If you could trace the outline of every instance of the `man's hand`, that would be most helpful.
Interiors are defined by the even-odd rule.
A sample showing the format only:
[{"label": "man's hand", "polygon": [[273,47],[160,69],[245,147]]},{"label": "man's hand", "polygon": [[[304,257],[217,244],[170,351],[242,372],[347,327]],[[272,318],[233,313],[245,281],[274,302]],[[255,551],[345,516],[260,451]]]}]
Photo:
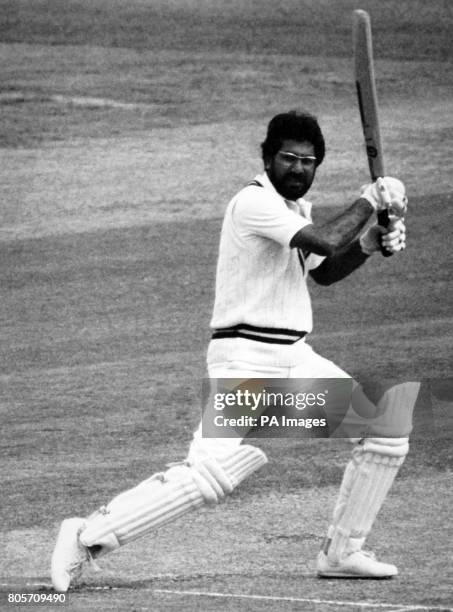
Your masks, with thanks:
[{"label": "man's hand", "polygon": [[366,185],[361,188],[361,197],[367,200],[372,205],[376,212],[384,210],[388,210],[390,215],[398,217],[403,217],[407,208],[407,198],[404,185],[400,180],[390,177],[378,178],[374,183]]},{"label": "man's hand", "polygon": [[404,218],[391,218],[389,227],[385,228],[376,224],[371,226],[359,239],[362,252],[370,256],[373,252],[381,250],[381,245],[391,253],[396,253],[405,249],[406,243],[406,230]]}]

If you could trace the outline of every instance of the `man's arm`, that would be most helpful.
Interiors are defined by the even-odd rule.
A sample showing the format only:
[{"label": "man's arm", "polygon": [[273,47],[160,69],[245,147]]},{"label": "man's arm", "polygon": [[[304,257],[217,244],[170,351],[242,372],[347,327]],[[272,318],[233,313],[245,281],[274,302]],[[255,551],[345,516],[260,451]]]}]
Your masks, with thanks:
[{"label": "man's arm", "polygon": [[404,251],[406,244],[406,228],[403,218],[397,219],[392,218],[389,228],[382,227],[377,224],[370,226],[367,230],[360,238],[336,253],[332,256],[327,258],[316,268],[310,271],[310,274],[317,283],[323,285],[328,285],[343,279],[363,264],[372,253],[380,251],[381,245],[392,254]]},{"label": "man's arm", "polygon": [[348,209],[322,225],[318,226],[314,225],[310,225],[299,230],[293,237],[290,243],[290,248],[297,248],[331,258],[338,254],[355,240],[375,210],[369,200],[364,198],[358,198]]},{"label": "man's arm", "polygon": [[370,255],[363,253],[359,240],[356,240],[332,256],[328,257],[316,268],[309,272],[312,277],[319,285],[328,285],[341,280],[350,274],[364,263]]},{"label": "man's arm", "polygon": [[332,257],[356,239],[374,211],[378,213],[382,210],[388,210],[399,217],[403,216],[407,206],[407,199],[403,183],[397,179],[390,177],[385,177],[362,187],[360,197],[345,211],[321,226],[310,225],[299,230],[292,238],[290,244],[290,248],[297,248],[317,254]]}]

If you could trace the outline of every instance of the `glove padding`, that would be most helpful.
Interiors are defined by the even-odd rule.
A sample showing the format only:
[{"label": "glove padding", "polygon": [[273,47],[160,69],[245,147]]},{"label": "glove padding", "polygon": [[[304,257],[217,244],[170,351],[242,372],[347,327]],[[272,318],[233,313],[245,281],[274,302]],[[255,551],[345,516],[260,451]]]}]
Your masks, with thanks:
[{"label": "glove padding", "polygon": [[388,210],[390,216],[403,217],[407,209],[408,200],[405,191],[405,186],[400,180],[390,177],[380,177],[373,183],[365,185],[361,188],[361,198],[367,199],[376,211]]},{"label": "glove padding", "polygon": [[362,251],[366,254],[370,256],[373,252],[381,250],[381,246],[391,253],[396,253],[405,249],[406,245],[406,230],[404,218],[391,218],[389,227],[385,228],[377,224],[370,226],[360,238],[359,240]]}]

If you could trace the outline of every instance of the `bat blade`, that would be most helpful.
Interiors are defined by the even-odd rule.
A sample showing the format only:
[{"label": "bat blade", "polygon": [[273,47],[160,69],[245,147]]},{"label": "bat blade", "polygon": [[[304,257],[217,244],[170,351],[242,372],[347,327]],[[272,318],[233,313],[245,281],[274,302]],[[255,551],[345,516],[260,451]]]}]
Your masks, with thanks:
[{"label": "bat blade", "polygon": [[370,17],[366,11],[356,10],[353,14],[354,72],[361,119],[370,173],[373,181],[380,176],[384,176],[384,161],[382,141],[380,133],[378,104],[375,80]]},{"label": "bat blade", "polygon": [[[369,14],[363,10],[354,10],[353,15],[354,73],[361,120],[370,174],[372,181],[385,175],[384,162],[384,155],[379,122],[378,102],[376,89],[374,67],[372,39],[371,24]],[[378,215],[378,221],[381,226],[388,227],[390,220],[387,211],[381,211]],[[392,255],[387,250],[381,249],[382,253],[387,256]]]}]

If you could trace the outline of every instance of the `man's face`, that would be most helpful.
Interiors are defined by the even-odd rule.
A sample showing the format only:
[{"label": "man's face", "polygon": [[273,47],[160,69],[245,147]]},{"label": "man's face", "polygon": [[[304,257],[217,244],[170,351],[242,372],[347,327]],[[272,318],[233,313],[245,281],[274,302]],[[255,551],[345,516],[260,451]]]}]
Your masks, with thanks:
[{"label": "man's face", "polygon": [[305,195],[309,189],[313,181],[316,170],[316,163],[313,144],[307,141],[301,142],[289,139],[283,141],[279,151],[272,157],[265,161],[265,168],[272,183],[281,196],[289,200],[295,200]]}]

